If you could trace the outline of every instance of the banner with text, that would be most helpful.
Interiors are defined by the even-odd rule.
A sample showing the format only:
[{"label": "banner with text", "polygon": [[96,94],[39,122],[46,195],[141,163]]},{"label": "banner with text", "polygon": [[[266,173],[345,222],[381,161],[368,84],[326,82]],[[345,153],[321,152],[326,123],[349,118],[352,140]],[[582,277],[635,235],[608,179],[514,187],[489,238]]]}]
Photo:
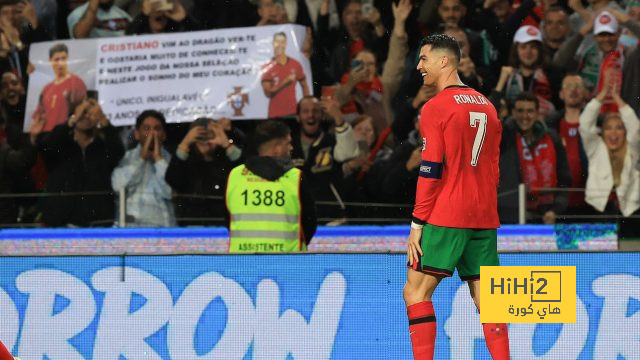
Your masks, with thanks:
[{"label": "banner with text", "polygon": [[[23,360],[214,359],[294,359],[298,360],[355,359],[411,359],[408,325],[402,291],[406,275],[406,254],[301,254],[295,255],[161,256],[103,257],[0,257],[0,340]],[[501,265],[576,266],[576,323],[560,324],[515,323],[508,325],[512,359],[640,359],[640,253],[554,253],[550,254],[501,254]],[[482,326],[466,285],[456,277],[440,282],[433,299],[437,320],[436,359],[490,359],[483,340]]]},{"label": "banner with text", "polygon": [[36,43],[31,46],[29,57],[35,69],[30,77],[25,118],[25,131],[29,128],[31,120],[39,115],[45,118],[47,131],[66,120],[72,107],[84,97],[88,90],[97,90],[99,99],[105,113],[115,126],[132,125],[140,112],[147,109],[156,109],[165,114],[168,122],[189,122],[199,117],[227,117],[233,119],[259,119],[294,115],[297,101],[304,95],[310,93],[312,80],[309,62],[302,52],[306,37],[305,28],[299,25],[279,25],[273,26],[239,28],[182,33]]}]

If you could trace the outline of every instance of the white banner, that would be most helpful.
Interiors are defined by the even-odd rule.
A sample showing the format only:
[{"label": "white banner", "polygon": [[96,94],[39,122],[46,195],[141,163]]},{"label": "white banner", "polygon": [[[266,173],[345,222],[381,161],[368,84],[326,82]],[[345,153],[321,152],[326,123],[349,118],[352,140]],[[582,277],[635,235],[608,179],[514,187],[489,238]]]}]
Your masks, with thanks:
[{"label": "white banner", "polygon": [[97,90],[100,104],[114,126],[134,125],[137,114],[147,109],[155,109],[165,114],[168,122],[189,122],[199,117],[228,117],[232,119],[258,119],[294,115],[297,101],[304,95],[311,92],[312,81],[309,60],[301,53],[306,34],[305,28],[299,25],[278,25],[181,33],[48,42],[32,44],[29,58],[36,70],[30,75],[25,120],[25,131],[35,116],[44,116],[46,120],[45,132],[67,120],[69,109],[90,90]]}]

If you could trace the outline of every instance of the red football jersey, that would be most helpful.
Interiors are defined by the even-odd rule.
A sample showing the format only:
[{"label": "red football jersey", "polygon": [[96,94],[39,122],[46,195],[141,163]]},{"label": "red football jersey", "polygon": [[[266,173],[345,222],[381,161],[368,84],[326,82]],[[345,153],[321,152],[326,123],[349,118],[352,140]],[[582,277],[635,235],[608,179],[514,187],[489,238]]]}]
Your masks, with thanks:
[{"label": "red football jersey", "polygon": [[443,90],[423,106],[420,116],[420,132],[423,139],[422,161],[417,186],[416,201],[413,214],[414,220],[434,225],[455,228],[492,229],[500,227],[497,209],[497,189],[499,178],[499,158],[502,127],[495,108],[487,98],[473,89],[465,86],[450,86]]},{"label": "red football jersey", "polygon": [[265,66],[261,81],[266,82],[271,82],[274,86],[278,86],[287,79],[290,75],[295,75],[295,80],[283,88],[269,100],[268,117],[273,118],[284,116],[290,116],[295,114],[297,102],[296,97],[296,86],[300,81],[304,81],[306,77],[301,64],[293,58],[287,57],[287,61],[283,66],[274,60],[270,62]]}]

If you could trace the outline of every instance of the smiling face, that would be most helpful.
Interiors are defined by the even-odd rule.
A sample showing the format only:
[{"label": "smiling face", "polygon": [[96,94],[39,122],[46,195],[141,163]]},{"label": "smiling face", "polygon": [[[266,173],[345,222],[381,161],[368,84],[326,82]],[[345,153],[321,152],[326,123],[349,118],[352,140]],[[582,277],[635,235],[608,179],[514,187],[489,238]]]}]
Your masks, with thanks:
[{"label": "smiling face", "polygon": [[372,119],[368,117],[360,122],[356,124],[353,128],[355,138],[359,141],[361,140],[366,142],[370,149],[373,145],[376,139]]},{"label": "smiling face", "polygon": [[619,31],[615,33],[602,32],[594,36],[599,49],[606,54],[612,51],[616,48],[620,35]]},{"label": "smiling face", "polygon": [[316,98],[308,97],[310,98],[305,98],[300,101],[299,108],[298,120],[300,124],[302,132],[306,135],[310,137],[315,137],[320,130],[320,123],[322,115],[320,104]]},{"label": "smiling face", "polygon": [[25,95],[25,90],[23,85],[19,78],[13,73],[7,72],[2,75],[0,89],[0,94],[5,102],[11,106],[17,106],[20,101],[21,97]]},{"label": "smiling face", "polygon": [[444,55],[443,52],[437,49],[432,51],[432,45],[426,45],[421,48],[419,60],[417,68],[423,78],[423,85],[432,86],[436,85],[439,78],[441,76],[442,70],[441,62]]},{"label": "smiling face", "polygon": [[517,53],[521,66],[528,68],[533,68],[538,61],[540,55],[539,48],[539,42],[535,41],[531,41],[526,43],[520,43],[516,44],[517,48]]},{"label": "smiling face", "polygon": [[613,115],[606,118],[605,119],[602,126],[602,136],[603,140],[609,151],[616,151],[622,149],[626,144],[626,129],[620,117],[616,115]]},{"label": "smiling face", "polygon": [[446,28],[455,28],[459,27],[459,23],[466,13],[466,9],[459,0],[443,0],[438,8],[438,13],[444,24]]},{"label": "smiling face", "polygon": [[562,86],[559,95],[560,99],[564,102],[566,107],[580,107],[582,106],[587,95],[586,89],[583,82],[582,78],[578,74],[574,75],[566,75],[562,82]]},{"label": "smiling face", "polygon": [[519,129],[524,133],[528,133],[532,131],[534,125],[537,120],[538,116],[538,110],[534,101],[520,100],[515,102],[513,110],[513,116],[516,123]]}]

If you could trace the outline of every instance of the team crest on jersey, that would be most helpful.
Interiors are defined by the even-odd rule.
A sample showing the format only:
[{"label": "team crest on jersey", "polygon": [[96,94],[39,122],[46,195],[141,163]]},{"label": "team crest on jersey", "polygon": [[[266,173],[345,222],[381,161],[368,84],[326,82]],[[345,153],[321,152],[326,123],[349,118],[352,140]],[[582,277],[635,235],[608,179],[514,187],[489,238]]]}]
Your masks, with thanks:
[{"label": "team crest on jersey", "polygon": [[425,151],[426,149],[426,137],[422,137],[422,151]]}]

